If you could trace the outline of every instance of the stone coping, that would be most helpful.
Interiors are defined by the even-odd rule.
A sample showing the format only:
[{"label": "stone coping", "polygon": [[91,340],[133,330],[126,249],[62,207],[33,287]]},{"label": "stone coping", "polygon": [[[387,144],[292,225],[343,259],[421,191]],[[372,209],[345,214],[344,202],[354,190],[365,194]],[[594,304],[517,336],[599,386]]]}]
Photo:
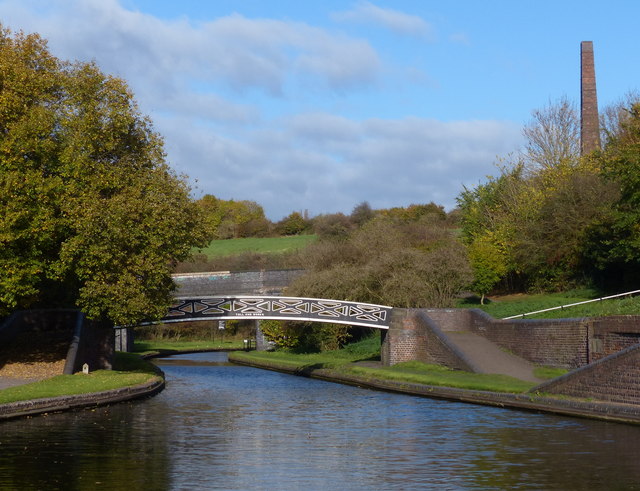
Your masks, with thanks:
[{"label": "stone coping", "polygon": [[10,419],[82,408],[102,406],[132,400],[149,397],[158,393],[164,389],[165,385],[164,377],[156,376],[151,380],[141,384],[93,393],[80,394],[13,402],[0,405],[0,421]]},{"label": "stone coping", "polygon": [[440,399],[498,407],[556,414],[566,416],[595,419],[628,424],[640,424],[640,405],[611,403],[600,401],[590,401],[572,398],[551,397],[529,393],[518,394],[512,393],[503,393],[419,384],[392,380],[376,379],[350,374],[342,373],[336,370],[321,368],[298,369],[275,362],[262,363],[258,361],[235,360],[230,357],[231,362],[238,364],[271,370],[367,388]]}]

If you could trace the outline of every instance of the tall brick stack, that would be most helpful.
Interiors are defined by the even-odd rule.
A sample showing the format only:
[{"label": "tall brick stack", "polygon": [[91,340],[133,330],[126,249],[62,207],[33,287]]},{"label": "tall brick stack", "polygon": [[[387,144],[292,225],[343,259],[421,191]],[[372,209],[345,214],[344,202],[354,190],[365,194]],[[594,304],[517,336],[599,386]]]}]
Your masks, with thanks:
[{"label": "tall brick stack", "polygon": [[592,41],[583,41],[581,44],[581,154],[585,155],[595,150],[600,148],[600,141],[596,83],[593,45]]}]

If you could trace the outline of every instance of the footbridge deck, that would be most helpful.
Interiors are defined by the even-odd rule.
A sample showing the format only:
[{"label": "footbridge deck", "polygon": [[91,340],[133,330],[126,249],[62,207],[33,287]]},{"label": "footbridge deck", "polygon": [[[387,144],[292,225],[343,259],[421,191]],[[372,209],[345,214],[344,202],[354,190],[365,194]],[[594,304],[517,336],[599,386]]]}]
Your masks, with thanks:
[{"label": "footbridge deck", "polygon": [[271,319],[335,323],[386,329],[390,327],[392,307],[358,302],[323,299],[273,296],[223,296],[192,298],[177,298],[162,322],[176,322],[209,319],[215,320],[240,319]]}]

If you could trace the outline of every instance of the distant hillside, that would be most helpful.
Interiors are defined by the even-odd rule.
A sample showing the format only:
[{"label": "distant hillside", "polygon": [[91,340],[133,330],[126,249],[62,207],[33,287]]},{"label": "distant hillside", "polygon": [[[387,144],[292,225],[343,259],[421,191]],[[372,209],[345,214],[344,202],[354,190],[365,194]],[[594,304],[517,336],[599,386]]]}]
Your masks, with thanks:
[{"label": "distant hillside", "polygon": [[189,261],[178,264],[175,270],[176,273],[187,273],[211,271],[248,271],[286,269],[302,269],[299,252],[316,239],[316,235],[297,235],[292,236],[265,238],[248,238],[217,240],[211,242],[207,248],[194,251],[194,257]]},{"label": "distant hillside", "polygon": [[312,242],[316,240],[317,235],[296,235],[294,236],[258,238],[241,238],[235,239],[215,240],[210,243],[208,247],[197,251],[198,253],[206,255],[209,259],[214,258],[235,255],[250,252],[254,253],[277,254],[291,252],[302,249]]}]

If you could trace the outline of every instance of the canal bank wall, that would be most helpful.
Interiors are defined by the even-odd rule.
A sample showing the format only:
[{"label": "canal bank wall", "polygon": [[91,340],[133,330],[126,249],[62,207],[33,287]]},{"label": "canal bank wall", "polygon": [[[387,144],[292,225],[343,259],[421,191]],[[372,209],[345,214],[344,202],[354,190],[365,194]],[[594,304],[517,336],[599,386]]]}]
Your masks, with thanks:
[{"label": "canal bank wall", "polygon": [[11,403],[0,404],[0,421],[49,413],[59,412],[90,407],[97,407],[149,397],[161,392],[165,387],[165,381],[163,376],[141,384],[93,393],[70,395],[13,402]]},{"label": "canal bank wall", "polygon": [[391,380],[378,379],[351,374],[328,368],[293,367],[273,361],[251,360],[239,359],[230,354],[228,360],[237,364],[340,383],[376,390],[381,390],[425,397],[504,408],[547,413],[568,416],[603,420],[628,424],[640,424],[640,405],[625,404],[565,397],[553,397],[543,394],[527,393],[519,394],[494,392],[427,385]]}]

